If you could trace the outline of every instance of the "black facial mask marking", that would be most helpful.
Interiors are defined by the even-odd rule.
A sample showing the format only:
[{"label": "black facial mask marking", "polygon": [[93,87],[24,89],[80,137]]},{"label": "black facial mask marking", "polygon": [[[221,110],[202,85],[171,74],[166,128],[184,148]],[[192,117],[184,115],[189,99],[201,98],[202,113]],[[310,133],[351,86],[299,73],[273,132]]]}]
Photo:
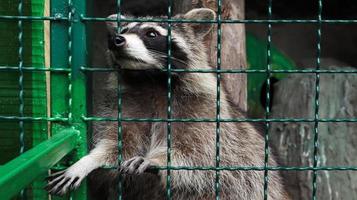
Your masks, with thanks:
[{"label": "black facial mask marking", "polygon": [[[143,29],[139,27],[143,24],[142,23],[138,23],[133,27],[126,31],[127,35],[128,34],[132,33],[137,35],[141,39],[148,50],[153,52],[154,55],[156,55],[156,59],[160,60],[162,62],[166,62],[167,60],[168,47],[167,42],[167,37],[159,34],[155,37],[148,37],[146,33],[152,30],[156,30],[154,29],[149,27]],[[174,38],[173,39],[171,43],[172,56],[171,58],[172,68],[181,69],[185,68],[188,61],[188,56],[178,45]],[[124,52],[119,49],[115,53],[120,57]],[[165,24],[160,24],[158,25],[166,29],[167,25]],[[113,35],[108,35],[108,37],[113,37]],[[126,57],[126,55],[122,55],[122,57]],[[164,66],[166,65],[165,63]]]},{"label": "black facial mask marking", "polygon": [[[168,77],[168,73],[159,69],[151,69],[139,70],[121,69],[120,72],[123,81],[133,86],[138,86],[150,84],[156,84],[164,86],[167,86]],[[171,73],[172,83],[172,85],[176,85],[178,78],[179,74],[175,73]]]}]

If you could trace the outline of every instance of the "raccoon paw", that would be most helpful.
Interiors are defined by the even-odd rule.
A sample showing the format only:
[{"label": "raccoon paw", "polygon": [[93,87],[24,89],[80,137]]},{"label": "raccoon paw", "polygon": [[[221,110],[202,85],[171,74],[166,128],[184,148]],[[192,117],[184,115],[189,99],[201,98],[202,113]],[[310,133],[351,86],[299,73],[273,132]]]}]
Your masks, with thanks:
[{"label": "raccoon paw", "polygon": [[69,191],[78,188],[81,182],[85,176],[77,169],[73,166],[65,170],[51,174],[50,176],[46,178],[49,182],[45,188],[51,195],[55,195],[62,196],[68,192]]},{"label": "raccoon paw", "polygon": [[132,175],[137,174],[141,174],[145,172],[150,173],[157,174],[158,172],[158,170],[154,169],[152,164],[151,161],[146,158],[139,156],[137,156],[123,162],[120,167],[120,173]]}]

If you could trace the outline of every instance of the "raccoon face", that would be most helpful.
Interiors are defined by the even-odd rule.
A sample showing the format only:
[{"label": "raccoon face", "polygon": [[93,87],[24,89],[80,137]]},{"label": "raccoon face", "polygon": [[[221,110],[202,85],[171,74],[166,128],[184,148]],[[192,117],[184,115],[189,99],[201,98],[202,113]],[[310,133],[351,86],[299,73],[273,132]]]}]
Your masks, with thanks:
[{"label": "raccoon face", "polygon": [[[121,23],[121,28],[119,34],[117,31],[117,22],[107,22],[107,27],[109,32],[108,36],[109,62],[116,67],[119,67],[123,69],[142,70],[153,69],[165,69],[167,65],[168,43],[167,39],[168,33],[168,23],[155,23],[145,22],[141,23],[137,22],[125,23]],[[171,58],[172,68],[186,68],[193,64],[191,62],[197,60],[197,51],[205,51],[199,48],[203,45],[203,38],[211,29],[212,25],[204,24],[173,23],[171,31]],[[173,18],[177,18],[195,20],[213,20],[215,17],[215,13],[209,9],[194,9],[183,15],[178,15]],[[116,19],[118,15],[112,15],[108,18]],[[129,18],[125,16],[121,16],[121,18]]]}]

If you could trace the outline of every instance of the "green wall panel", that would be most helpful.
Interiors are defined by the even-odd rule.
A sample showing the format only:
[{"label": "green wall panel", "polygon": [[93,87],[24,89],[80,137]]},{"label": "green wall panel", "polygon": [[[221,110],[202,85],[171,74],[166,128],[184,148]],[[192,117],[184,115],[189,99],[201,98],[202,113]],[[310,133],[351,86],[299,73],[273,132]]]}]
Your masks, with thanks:
[{"label": "green wall panel", "polygon": [[[46,78],[44,72],[36,72],[24,71],[24,116],[31,117],[46,117],[47,110],[46,93]],[[24,51],[23,53],[24,67],[44,67],[45,62],[44,41],[44,23],[39,21],[34,22],[28,21],[23,21],[23,43]],[[19,111],[19,72],[15,70],[11,71],[0,70],[0,116],[20,116]],[[18,21],[14,20],[0,20],[0,30],[7,30],[5,31],[0,31],[0,66],[8,66],[17,67],[19,63],[18,51],[19,47],[18,33],[19,35]],[[0,166],[18,156],[20,148],[19,137],[19,121],[0,120],[0,141],[2,145],[0,145]],[[25,151],[47,139],[47,122],[38,122],[27,121],[24,123],[25,131]],[[44,8],[44,0],[23,0],[23,15],[43,16]],[[43,180],[43,176],[33,183],[31,189],[27,191],[29,199],[43,199],[47,198],[47,193],[42,189],[45,184]],[[18,15],[18,1],[8,0],[2,0],[0,3],[0,15]]]}]

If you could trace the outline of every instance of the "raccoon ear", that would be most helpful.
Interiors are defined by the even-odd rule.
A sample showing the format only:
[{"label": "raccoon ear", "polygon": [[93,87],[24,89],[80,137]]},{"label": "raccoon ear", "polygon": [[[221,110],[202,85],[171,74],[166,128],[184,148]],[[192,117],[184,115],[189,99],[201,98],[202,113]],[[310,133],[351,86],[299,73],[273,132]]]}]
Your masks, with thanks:
[{"label": "raccoon ear", "polygon": [[[196,9],[193,9],[184,14],[184,19],[195,20],[215,20],[216,18],[216,14],[213,10],[206,8],[200,8]],[[202,37],[208,34],[211,30],[213,26],[213,24],[211,23],[189,23],[189,25],[197,35],[202,36]]]},{"label": "raccoon ear", "polygon": [[[117,26],[117,22],[115,21],[106,21],[107,28],[109,31],[113,31],[116,30]],[[107,17],[109,19],[114,19],[116,20],[118,15],[117,14],[113,14]],[[122,15],[120,15],[121,20],[122,19],[125,19],[126,17]]]}]

